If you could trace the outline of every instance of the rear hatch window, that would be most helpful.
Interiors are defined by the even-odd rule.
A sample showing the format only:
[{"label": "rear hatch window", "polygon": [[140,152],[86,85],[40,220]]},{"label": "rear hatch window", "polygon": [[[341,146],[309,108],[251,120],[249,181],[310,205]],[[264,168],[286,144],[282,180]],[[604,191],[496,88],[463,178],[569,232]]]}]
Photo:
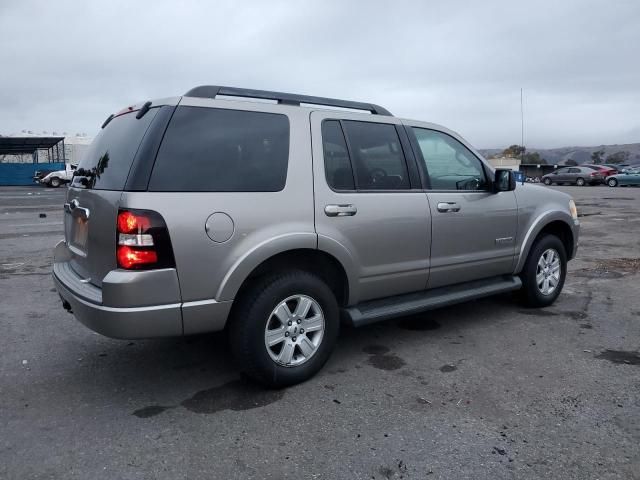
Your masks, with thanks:
[{"label": "rear hatch window", "polygon": [[101,190],[123,190],[133,161],[142,139],[157,113],[158,108],[151,108],[141,119],[136,119],[136,111],[115,117],[99,132],[80,162],[73,179],[72,186],[82,188]]}]

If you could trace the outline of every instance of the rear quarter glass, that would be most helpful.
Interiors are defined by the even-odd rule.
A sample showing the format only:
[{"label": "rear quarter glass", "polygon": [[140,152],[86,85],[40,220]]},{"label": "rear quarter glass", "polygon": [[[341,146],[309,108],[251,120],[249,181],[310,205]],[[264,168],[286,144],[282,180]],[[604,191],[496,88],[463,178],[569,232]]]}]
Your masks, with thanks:
[{"label": "rear quarter glass", "polygon": [[169,124],[158,153],[149,184],[149,191],[220,192],[273,192],[283,190],[286,180],[289,151],[289,121],[287,116],[281,114],[202,107],[180,106],[176,110]]},{"label": "rear quarter glass", "polygon": [[85,154],[76,171],[71,186],[99,190],[123,190],[134,158],[140,145],[141,141],[158,112],[158,108],[152,108],[141,119],[136,119],[136,111],[113,118],[98,134]]}]

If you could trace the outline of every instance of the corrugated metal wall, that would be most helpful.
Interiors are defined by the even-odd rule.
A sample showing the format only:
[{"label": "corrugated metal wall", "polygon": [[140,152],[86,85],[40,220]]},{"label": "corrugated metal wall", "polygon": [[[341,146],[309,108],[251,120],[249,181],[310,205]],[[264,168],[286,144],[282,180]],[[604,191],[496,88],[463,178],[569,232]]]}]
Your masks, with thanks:
[{"label": "corrugated metal wall", "polygon": [[53,162],[51,163],[0,163],[0,186],[11,186],[34,185],[33,177],[36,170],[62,170],[66,168],[64,162]]}]

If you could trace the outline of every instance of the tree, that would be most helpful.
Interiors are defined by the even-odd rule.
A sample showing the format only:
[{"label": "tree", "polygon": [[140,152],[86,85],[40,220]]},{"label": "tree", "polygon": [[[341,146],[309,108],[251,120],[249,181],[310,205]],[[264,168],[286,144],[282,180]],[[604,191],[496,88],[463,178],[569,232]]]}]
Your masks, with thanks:
[{"label": "tree", "polygon": [[628,162],[628,161],[630,157],[630,152],[628,151],[619,151],[612,154],[608,155],[606,159],[606,163],[617,164],[624,163]]},{"label": "tree", "polygon": [[531,153],[527,153],[523,156],[523,160],[522,163],[525,164],[547,164],[546,160],[543,158],[541,158],[538,152],[533,152]]},{"label": "tree", "polygon": [[591,160],[593,164],[599,164],[603,163],[604,155],[605,154],[604,150],[597,150],[591,153]]},{"label": "tree", "polygon": [[517,145],[515,144],[508,147],[508,148],[503,151],[503,155],[507,157],[513,158],[521,156],[526,150],[527,149],[523,146]]},{"label": "tree", "polygon": [[568,159],[565,161],[565,165],[570,166],[576,166],[578,165],[577,161],[576,161],[572,159]]}]

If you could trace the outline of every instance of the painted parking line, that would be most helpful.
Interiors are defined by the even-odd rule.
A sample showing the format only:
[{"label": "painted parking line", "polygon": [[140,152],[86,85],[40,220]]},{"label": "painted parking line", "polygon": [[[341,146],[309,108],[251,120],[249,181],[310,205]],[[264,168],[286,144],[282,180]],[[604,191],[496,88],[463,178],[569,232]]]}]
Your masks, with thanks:
[{"label": "painted parking line", "polygon": [[61,221],[59,222],[45,222],[41,223],[21,224],[14,225],[12,224],[8,224],[8,226],[11,226],[17,228],[22,227],[41,226],[54,225],[58,225],[62,226],[63,224]]}]

